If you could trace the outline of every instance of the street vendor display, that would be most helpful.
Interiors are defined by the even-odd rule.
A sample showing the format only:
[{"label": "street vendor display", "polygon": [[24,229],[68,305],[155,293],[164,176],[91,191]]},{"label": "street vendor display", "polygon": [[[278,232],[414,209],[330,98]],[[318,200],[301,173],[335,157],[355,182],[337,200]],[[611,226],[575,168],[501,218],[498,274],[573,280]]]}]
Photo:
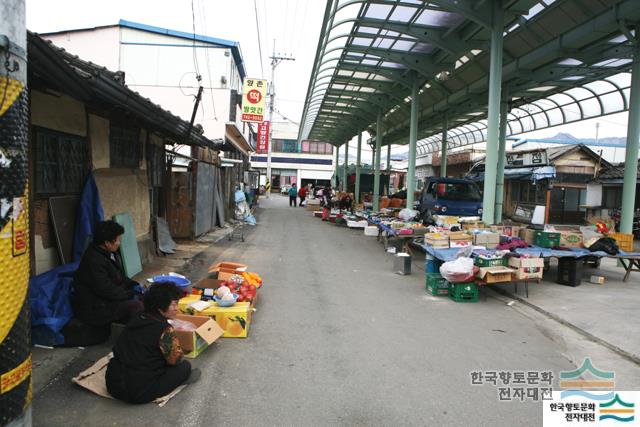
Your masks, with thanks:
[{"label": "street vendor display", "polygon": [[[222,331],[211,329],[216,325],[212,323],[206,327],[210,332],[199,341],[204,344],[194,344],[193,333],[197,328],[208,321],[203,320],[195,324],[188,321],[193,319],[178,317],[178,300],[183,294],[182,290],[171,282],[158,282],[153,284],[144,296],[144,311],[135,316],[120,335],[113,348],[113,358],[109,361],[106,372],[106,385],[109,392],[115,398],[132,403],[147,403],[167,394],[190,379],[193,383],[200,377],[199,369],[192,369],[190,363],[184,359],[185,351],[200,351],[220,336]],[[183,331],[183,340],[179,338],[178,333]]]}]

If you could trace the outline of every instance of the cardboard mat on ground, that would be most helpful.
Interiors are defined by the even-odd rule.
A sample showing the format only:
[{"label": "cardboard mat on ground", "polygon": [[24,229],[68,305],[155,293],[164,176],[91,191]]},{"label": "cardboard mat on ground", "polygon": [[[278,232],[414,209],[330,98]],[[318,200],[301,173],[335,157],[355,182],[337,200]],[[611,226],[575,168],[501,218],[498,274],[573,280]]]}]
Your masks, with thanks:
[{"label": "cardboard mat on ground", "polygon": [[[106,371],[109,360],[113,357],[113,353],[109,353],[109,354],[96,361],[92,366],[82,372],[77,376],[72,378],[72,382],[100,396],[111,399],[114,399],[109,393],[106,386],[106,378],[105,380]],[[168,394],[152,401],[162,408],[168,401],[176,395],[186,387],[186,385],[181,385]]]}]

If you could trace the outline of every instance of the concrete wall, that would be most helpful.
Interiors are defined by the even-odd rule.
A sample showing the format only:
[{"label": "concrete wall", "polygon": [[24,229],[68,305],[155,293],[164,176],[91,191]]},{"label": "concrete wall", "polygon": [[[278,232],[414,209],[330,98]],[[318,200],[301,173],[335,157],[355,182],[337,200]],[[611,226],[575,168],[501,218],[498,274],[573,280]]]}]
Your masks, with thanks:
[{"label": "concrete wall", "polygon": [[119,27],[115,26],[114,27],[91,29],[80,31],[64,32],[43,36],[48,40],[52,41],[55,45],[63,48],[69,52],[78,56],[84,60],[103,66],[112,71],[116,71],[120,70],[119,59],[119,44],[120,32]]}]

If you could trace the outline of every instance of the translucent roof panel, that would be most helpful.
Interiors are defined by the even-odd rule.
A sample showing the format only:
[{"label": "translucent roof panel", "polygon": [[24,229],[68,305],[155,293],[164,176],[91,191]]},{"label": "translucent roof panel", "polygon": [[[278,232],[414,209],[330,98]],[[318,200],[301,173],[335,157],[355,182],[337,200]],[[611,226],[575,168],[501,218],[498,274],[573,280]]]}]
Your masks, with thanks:
[{"label": "translucent roof panel", "polygon": [[[508,125],[507,136],[513,136],[528,132],[579,121],[598,116],[624,112],[628,107],[629,97],[630,73],[622,73],[602,80],[591,82],[589,86],[601,88],[608,87],[608,91],[599,93],[585,88],[573,88],[530,103],[512,107],[508,114]],[[486,120],[469,123],[450,128],[447,134],[448,147],[452,149],[486,141]],[[441,149],[441,143],[442,137],[440,132],[418,141],[418,156],[425,156]],[[577,99],[576,93],[581,94]],[[480,138],[478,132],[482,134]]]},{"label": "translucent roof panel", "polygon": [[[471,143],[482,137],[488,99],[491,28],[493,20],[488,1],[476,8],[474,0],[328,0],[301,123],[299,139],[317,139],[340,145],[364,129],[375,136],[377,116],[383,117],[382,144],[408,144],[411,89],[416,79],[419,89],[419,140],[429,139],[428,147],[434,148],[445,117],[452,127],[473,124],[477,129],[463,128],[457,137],[460,143]],[[523,132],[627,109],[632,46],[626,36],[633,33],[632,23],[640,21],[640,0],[592,1],[587,9],[577,0],[502,0],[504,47],[503,90],[511,96],[513,122],[508,125],[510,132]],[[335,101],[348,104],[336,108]],[[332,127],[324,126],[331,119]],[[420,151],[428,152],[426,144]],[[597,38],[592,28],[598,28]],[[565,46],[561,50],[550,46]],[[623,15],[625,22],[617,21]]]}]

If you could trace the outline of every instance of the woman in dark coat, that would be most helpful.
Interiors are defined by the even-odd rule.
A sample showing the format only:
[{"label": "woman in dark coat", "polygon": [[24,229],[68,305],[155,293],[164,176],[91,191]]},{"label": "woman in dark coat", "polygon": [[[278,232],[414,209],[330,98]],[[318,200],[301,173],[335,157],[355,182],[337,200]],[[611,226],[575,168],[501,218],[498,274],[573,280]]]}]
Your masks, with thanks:
[{"label": "woman in dark coat", "polygon": [[106,383],[108,391],[113,397],[131,403],[147,403],[166,395],[185,382],[194,383],[199,377],[201,372],[197,369],[192,370],[189,362],[183,359],[183,353],[174,328],[169,322],[174,319],[178,311],[178,301],[183,293],[175,284],[168,282],[155,282],[144,296],[144,311],[135,315],[118,338],[113,349],[113,357],[109,362],[106,373]]},{"label": "woman in dark coat", "polygon": [[73,293],[71,300],[75,318],[90,326],[107,326],[114,322],[126,323],[133,314],[142,310],[142,304],[138,301],[132,300],[134,293],[133,287],[138,283],[126,277],[119,258],[116,253],[120,245],[121,236],[124,232],[124,228],[114,221],[109,220],[98,223],[95,231],[93,244],[88,247],[82,257],[79,267],[74,276]]}]

